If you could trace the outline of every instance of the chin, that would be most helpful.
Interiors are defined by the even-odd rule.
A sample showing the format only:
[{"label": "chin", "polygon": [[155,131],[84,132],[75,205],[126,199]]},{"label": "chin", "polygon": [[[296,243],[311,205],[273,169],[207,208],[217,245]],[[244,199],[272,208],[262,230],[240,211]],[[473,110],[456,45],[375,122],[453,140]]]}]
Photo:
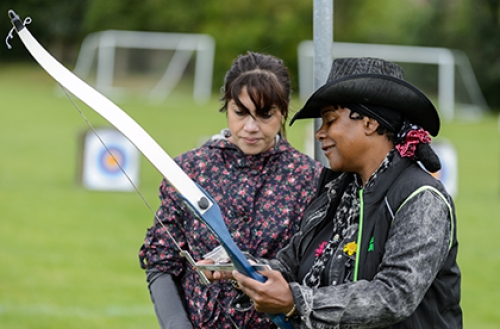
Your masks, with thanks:
[{"label": "chin", "polygon": [[259,149],[259,150],[247,148],[240,148],[243,152],[244,153],[247,155],[256,155],[262,153],[263,153],[263,151]]},{"label": "chin", "polygon": [[330,169],[332,169],[334,171],[338,172],[342,172],[344,169],[340,163],[337,162],[339,161],[330,161],[329,159]]},{"label": "chin", "polygon": [[247,146],[240,149],[246,154],[251,155],[255,155],[267,152],[271,149],[273,148],[268,146],[267,147],[263,147],[261,144],[260,146],[256,146],[250,147]]}]

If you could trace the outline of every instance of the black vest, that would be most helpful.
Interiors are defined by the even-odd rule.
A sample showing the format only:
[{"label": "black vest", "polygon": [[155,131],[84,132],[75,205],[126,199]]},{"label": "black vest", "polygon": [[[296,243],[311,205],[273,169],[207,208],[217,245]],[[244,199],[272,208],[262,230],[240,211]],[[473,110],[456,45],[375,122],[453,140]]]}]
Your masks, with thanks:
[{"label": "black vest", "polygon": [[[405,159],[400,160],[384,174],[384,180],[376,182],[376,189],[365,190],[363,194],[364,213],[361,245],[360,252],[358,279],[372,280],[377,272],[384,253],[384,248],[393,217],[399,208],[412,193],[423,186],[429,186],[436,189],[447,199],[452,211],[452,239],[448,256],[444,265],[438,273],[436,278],[425,295],[424,299],[413,314],[401,322],[388,327],[388,329],[399,329],[462,328],[462,312],[459,304],[460,300],[460,293],[461,275],[456,261],[458,245],[456,235],[456,224],[454,204],[442,184],[420,168],[415,162]],[[335,173],[323,175],[322,187],[330,179],[336,176]],[[368,248],[369,243],[373,243],[373,248]]]}]

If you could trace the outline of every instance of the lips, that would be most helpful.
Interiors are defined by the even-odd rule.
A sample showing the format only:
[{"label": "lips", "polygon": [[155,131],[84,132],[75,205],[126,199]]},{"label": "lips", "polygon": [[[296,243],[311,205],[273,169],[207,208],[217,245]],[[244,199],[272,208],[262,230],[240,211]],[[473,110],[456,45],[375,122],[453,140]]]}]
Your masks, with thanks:
[{"label": "lips", "polygon": [[245,143],[250,144],[255,144],[259,142],[261,140],[258,138],[241,138],[243,139]]},{"label": "lips", "polygon": [[323,144],[322,149],[325,153],[334,148],[336,146],[334,145],[324,145]]}]

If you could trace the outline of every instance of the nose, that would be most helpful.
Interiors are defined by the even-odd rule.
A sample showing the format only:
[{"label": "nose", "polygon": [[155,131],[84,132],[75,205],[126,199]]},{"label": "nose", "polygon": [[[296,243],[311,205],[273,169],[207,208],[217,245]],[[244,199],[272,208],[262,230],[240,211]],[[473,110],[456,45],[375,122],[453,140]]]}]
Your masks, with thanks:
[{"label": "nose", "polygon": [[259,130],[259,126],[257,121],[253,116],[249,115],[248,115],[245,121],[244,128],[247,132],[248,131],[254,132]]},{"label": "nose", "polygon": [[316,131],[315,135],[316,139],[321,142],[326,138],[326,130],[325,130],[323,125]]}]

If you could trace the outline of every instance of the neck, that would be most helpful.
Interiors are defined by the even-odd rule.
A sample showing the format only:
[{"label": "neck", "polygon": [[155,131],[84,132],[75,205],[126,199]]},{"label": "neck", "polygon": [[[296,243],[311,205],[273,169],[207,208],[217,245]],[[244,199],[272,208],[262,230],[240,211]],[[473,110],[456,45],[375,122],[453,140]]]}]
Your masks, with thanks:
[{"label": "neck", "polygon": [[364,157],[364,165],[361,170],[356,173],[361,177],[362,182],[363,187],[370,178],[380,166],[383,161],[387,155],[394,146],[392,142],[387,140],[387,143],[378,143],[369,148]]}]

